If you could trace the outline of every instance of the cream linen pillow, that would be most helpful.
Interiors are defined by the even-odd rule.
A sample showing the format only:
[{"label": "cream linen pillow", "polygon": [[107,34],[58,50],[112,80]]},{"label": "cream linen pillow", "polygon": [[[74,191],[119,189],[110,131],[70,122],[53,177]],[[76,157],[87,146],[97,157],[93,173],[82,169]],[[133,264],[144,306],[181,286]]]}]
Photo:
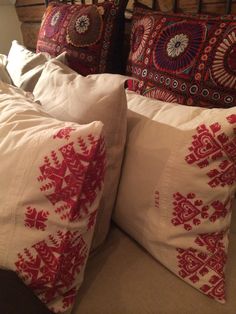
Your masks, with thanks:
[{"label": "cream linen pillow", "polygon": [[[29,50],[15,40],[12,43],[8,56],[7,63],[7,70],[11,78],[14,85],[25,90],[25,91],[32,92],[43,70],[44,66],[47,61],[51,59],[50,55],[46,53],[35,53]],[[66,63],[66,53],[64,52],[57,57],[57,60],[62,61],[60,62]]]},{"label": "cream linen pillow", "polygon": [[35,99],[40,101],[44,109],[51,115],[61,120],[72,121],[80,123],[89,123],[95,119],[103,122],[104,126],[104,134],[107,151],[107,165],[104,186],[104,190],[99,210],[95,233],[92,247],[94,249],[100,245],[104,240],[107,234],[109,228],[111,215],[113,208],[116,195],[119,178],[124,146],[126,138],[127,111],[126,94],[125,96],[124,84],[126,77],[118,75],[108,74],[91,75],[84,77],[78,74],[66,66],[54,60],[48,62],[33,92]]},{"label": "cream linen pillow", "polygon": [[[40,64],[33,68],[28,71],[21,76],[19,86],[22,89],[29,92],[33,92],[33,90],[38,80],[41,75],[47,61],[51,59],[51,57],[46,55],[47,58],[44,63]],[[63,52],[55,58],[57,60],[65,64],[67,63],[66,58],[66,52]]]},{"label": "cream linen pillow", "polygon": [[13,40],[12,43],[11,47],[8,54],[7,67],[6,67],[9,74],[15,86],[20,87],[21,82],[21,78],[23,74],[36,67],[43,64],[48,60],[48,56],[42,53],[37,54],[27,49],[22,45],[20,44],[15,40]]},{"label": "cream linen pillow", "polygon": [[139,95],[127,92],[128,110],[128,130],[126,150],[114,217],[115,222],[136,240],[171,271],[191,285],[220,302],[225,303],[225,292],[224,269],[227,256],[228,238],[231,216],[231,204],[234,197],[236,181],[236,119],[235,108],[227,109],[206,109],[195,107],[182,106],[149,99]]},{"label": "cream linen pillow", "polygon": [[10,84],[12,83],[11,79],[6,69],[7,61],[7,56],[6,56],[2,54],[0,54],[0,80],[3,82]]},{"label": "cream linen pillow", "polygon": [[78,288],[81,284],[93,234],[97,211],[102,191],[105,164],[104,143],[101,132],[103,127],[102,122],[94,122],[84,125],[56,120],[42,111],[41,106],[26,98],[23,92],[9,85],[0,82],[0,209],[1,224],[0,235],[0,268],[13,270],[54,313],[62,313],[71,308],[74,302]]}]

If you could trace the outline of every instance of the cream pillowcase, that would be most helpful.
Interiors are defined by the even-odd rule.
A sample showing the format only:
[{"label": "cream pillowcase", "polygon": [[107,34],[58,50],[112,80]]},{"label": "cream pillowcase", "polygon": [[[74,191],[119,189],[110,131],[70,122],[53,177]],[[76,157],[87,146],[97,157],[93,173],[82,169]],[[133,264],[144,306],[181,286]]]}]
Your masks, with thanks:
[{"label": "cream pillowcase", "polygon": [[104,190],[100,205],[95,233],[93,243],[93,249],[99,246],[104,240],[107,234],[109,228],[111,215],[113,208],[117,190],[117,186],[119,181],[120,171],[126,137],[127,113],[127,105],[124,84],[127,78],[123,76],[111,74],[105,74],[91,75],[84,77],[75,72],[68,67],[55,60],[51,60],[47,64],[33,92],[35,99],[40,101],[44,110],[54,117],[66,121],[72,121],[80,123],[88,123],[94,120],[102,121],[104,125],[104,134],[107,151],[107,163],[104,186]]},{"label": "cream pillowcase", "polygon": [[0,268],[14,270],[18,275],[48,307],[53,313],[62,313],[72,308],[79,287],[82,281],[86,263],[89,254],[97,213],[102,191],[105,166],[105,155],[102,131],[103,126],[101,122],[93,122],[89,124],[79,125],[75,123],[59,121],[51,117],[42,110],[40,105],[32,102],[22,91],[0,81],[0,205],[1,226],[0,233]]},{"label": "cream pillowcase", "polygon": [[[32,92],[43,70],[44,66],[47,61],[51,59],[50,55],[46,53],[35,53],[29,50],[15,40],[12,43],[7,59],[7,64],[6,68],[9,74],[14,85],[25,90],[25,91]],[[60,54],[56,59],[61,62],[66,63],[66,52]]]},{"label": "cream pillowcase", "polygon": [[12,82],[10,77],[6,69],[7,61],[7,56],[2,54],[0,54],[0,79],[3,83],[4,82],[8,84],[11,84]]},{"label": "cream pillowcase", "polygon": [[228,239],[231,217],[231,205],[234,197],[236,185],[236,138],[235,134],[236,120],[235,108],[227,109],[207,109],[177,105],[149,99],[128,91],[127,95],[128,105],[128,126],[126,150],[114,217],[115,222],[124,230],[134,238],[158,260],[175,274],[197,289],[220,302],[225,302],[225,285],[224,272],[227,255]]},{"label": "cream pillowcase", "polygon": [[15,40],[11,42],[13,43],[12,44],[8,54],[7,67],[6,67],[9,74],[15,86],[20,87],[22,75],[34,68],[45,63],[48,59],[47,55],[46,55],[42,53],[37,54],[27,49],[22,45],[20,44]]}]

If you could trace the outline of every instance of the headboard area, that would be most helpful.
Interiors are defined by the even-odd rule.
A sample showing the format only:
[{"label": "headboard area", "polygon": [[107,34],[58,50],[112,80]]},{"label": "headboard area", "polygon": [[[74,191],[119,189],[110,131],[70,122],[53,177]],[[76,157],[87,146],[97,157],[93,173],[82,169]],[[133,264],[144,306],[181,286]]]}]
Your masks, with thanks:
[{"label": "headboard area", "polygon": [[[165,12],[201,13],[215,15],[236,14],[236,0],[138,0],[129,0],[125,14],[127,21],[132,18],[132,11],[134,2],[135,2],[153,9]],[[23,36],[24,45],[31,50],[35,50],[38,33],[41,21],[46,7],[50,0],[17,0],[15,6],[19,19],[22,23],[21,28]],[[102,0],[58,0],[58,2],[71,3],[77,3],[79,4],[84,3],[88,4],[105,2]],[[127,23],[126,34],[129,34],[129,21]]]},{"label": "headboard area", "polygon": [[[232,13],[235,14],[236,12],[236,0],[142,0],[138,1],[135,1],[146,6],[153,9],[168,12],[168,11],[190,13],[198,13],[217,14],[219,15]],[[16,0],[16,9],[19,19],[22,23],[21,28],[23,37],[24,45],[31,50],[35,50],[37,38],[38,33],[42,17],[46,7],[50,0]],[[69,1],[62,1],[60,2],[77,3],[98,3],[104,1],[98,0],[93,0],[95,1],[87,0],[73,0]],[[132,15],[132,11],[134,0],[129,0],[127,8],[126,15],[127,19],[130,19]]]},{"label": "headboard area", "polygon": [[236,1],[232,0],[175,0],[151,0],[143,1],[141,0],[136,2],[143,4],[155,10],[159,10],[164,12],[173,11],[171,12],[194,13],[214,14],[216,15],[236,13]]}]

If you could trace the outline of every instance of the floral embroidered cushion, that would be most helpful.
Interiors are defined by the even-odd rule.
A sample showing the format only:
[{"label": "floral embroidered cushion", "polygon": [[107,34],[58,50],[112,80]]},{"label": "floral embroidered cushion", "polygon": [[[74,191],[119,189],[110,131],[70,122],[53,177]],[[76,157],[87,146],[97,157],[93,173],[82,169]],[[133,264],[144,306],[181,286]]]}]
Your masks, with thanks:
[{"label": "floral embroidered cushion", "polygon": [[103,126],[101,122],[94,122],[84,125],[56,120],[45,113],[38,104],[31,101],[22,91],[11,86],[0,82],[0,154],[1,158],[0,177],[1,228],[0,237],[0,268],[14,270],[24,282],[52,312],[61,313],[71,308],[74,302],[77,291],[83,279],[83,275],[91,244],[98,207],[102,191],[105,165],[104,144],[102,133]]},{"label": "floral embroidered cushion", "polygon": [[231,107],[236,105],[236,22],[235,18],[228,16],[220,18],[207,16],[198,16],[171,14],[156,12],[139,8],[136,8],[134,12],[131,35],[131,46],[127,68],[127,74],[132,76],[138,79],[138,81],[130,81],[129,88],[145,96],[169,102],[173,102],[186,105],[194,105],[204,107]]},{"label": "floral embroidered cushion", "polygon": [[37,44],[37,52],[48,52],[53,58],[65,50],[67,53],[67,59],[70,67],[82,75],[86,75],[95,73],[112,72],[119,70],[121,59],[121,45],[117,51],[116,47],[122,43],[123,17],[127,0],[121,0],[119,1],[106,1],[97,5],[75,4],[75,5],[55,3],[50,3],[45,13],[39,33]]},{"label": "floral embroidered cushion", "polygon": [[46,65],[38,82],[33,92],[35,99],[41,103],[44,110],[54,117],[61,120],[77,122],[82,124],[91,122],[95,120],[103,121],[104,127],[104,137],[107,153],[107,161],[106,172],[104,182],[104,190],[99,208],[98,217],[93,242],[92,249],[97,248],[104,241],[109,229],[111,214],[114,206],[120,174],[122,160],[126,138],[127,114],[127,104],[124,83],[128,77],[112,74],[95,74],[84,77],[56,60],[52,60]]},{"label": "floral embroidered cushion", "polygon": [[231,205],[236,189],[236,140],[235,136],[236,122],[235,108],[225,109],[210,109],[195,107],[182,106],[151,99],[129,92],[127,96],[129,110],[128,115],[128,130],[126,150],[114,216],[115,222],[150,252],[153,256],[170,270],[185,281],[202,292],[220,302],[225,303],[225,279],[224,272],[227,255],[228,238],[231,216]]}]

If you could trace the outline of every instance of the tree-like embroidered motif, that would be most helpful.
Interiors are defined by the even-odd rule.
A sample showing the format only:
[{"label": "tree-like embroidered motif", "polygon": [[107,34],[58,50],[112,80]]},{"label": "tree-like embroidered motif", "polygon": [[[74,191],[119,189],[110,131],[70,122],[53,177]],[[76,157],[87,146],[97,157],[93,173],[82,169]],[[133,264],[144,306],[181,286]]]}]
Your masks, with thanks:
[{"label": "tree-like embroidered motif", "polygon": [[[177,250],[178,254],[177,255],[179,271],[178,273],[182,278],[187,279],[200,289],[202,291],[209,296],[220,300],[224,300],[225,295],[224,288],[224,268],[226,261],[227,257],[224,246],[223,242],[224,232],[219,233],[203,234],[197,236],[195,243],[202,249],[193,249],[195,248],[184,249],[178,248]],[[204,281],[204,284],[201,282]]]},{"label": "tree-like embroidered motif", "polygon": [[205,220],[209,219],[209,221],[214,222],[218,219],[223,218],[230,212],[231,208],[231,200],[229,197],[223,204],[220,200],[216,200],[209,204],[204,204],[202,200],[196,198],[196,195],[193,193],[189,193],[185,196],[178,192],[173,195],[174,200],[173,203],[174,208],[173,209],[173,217],[171,221],[174,226],[183,225],[184,229],[188,231],[192,230],[193,227],[201,224]]},{"label": "tree-like embroidered motif", "polygon": [[59,214],[62,219],[68,219],[71,221],[77,220],[82,216],[88,214],[88,205],[91,206],[103,184],[105,168],[105,147],[103,138],[96,139],[93,135],[88,135],[88,140],[85,142],[83,138],[78,138],[78,143],[69,143],[59,148],[58,152],[52,151],[50,157],[45,156],[44,163],[40,168],[41,175],[37,178],[39,182],[44,182],[40,189],[55,207],[55,212]]},{"label": "tree-like embroidered motif", "polygon": [[[184,158],[188,164],[192,164],[196,163],[198,167],[203,168],[209,166],[210,162],[213,161],[219,160],[219,165],[217,169],[211,169],[207,174],[210,179],[208,183],[212,188],[219,186],[232,185],[236,180],[236,138],[231,139],[223,132],[221,132],[221,127],[219,123],[214,123],[208,127],[204,124],[197,127],[197,134],[193,135],[192,145],[189,149],[190,153]],[[227,121],[231,123],[235,123],[233,118],[231,116],[227,118]]]},{"label": "tree-like embroidered motif", "polygon": [[42,241],[35,244],[30,249],[26,248],[23,253],[18,253],[18,261],[15,263],[17,272],[26,284],[34,290],[34,291],[44,303],[49,303],[57,297],[62,296],[65,302],[63,306],[69,305],[72,301],[70,293],[74,287],[75,281],[86,261],[88,253],[87,245],[78,231],[72,232],[69,231],[65,232],[58,231],[56,236],[50,235],[47,240]]},{"label": "tree-like embroidered motif", "polygon": [[44,231],[46,227],[46,222],[48,219],[49,212],[43,210],[37,211],[36,208],[33,208],[29,206],[26,211],[25,216],[25,226],[31,228],[36,228],[36,229]]},{"label": "tree-like embroidered motif", "polygon": [[63,128],[56,133],[53,137],[54,139],[58,138],[59,139],[64,139],[69,140],[70,138],[70,133],[76,129],[70,127],[66,127],[64,128]]}]

